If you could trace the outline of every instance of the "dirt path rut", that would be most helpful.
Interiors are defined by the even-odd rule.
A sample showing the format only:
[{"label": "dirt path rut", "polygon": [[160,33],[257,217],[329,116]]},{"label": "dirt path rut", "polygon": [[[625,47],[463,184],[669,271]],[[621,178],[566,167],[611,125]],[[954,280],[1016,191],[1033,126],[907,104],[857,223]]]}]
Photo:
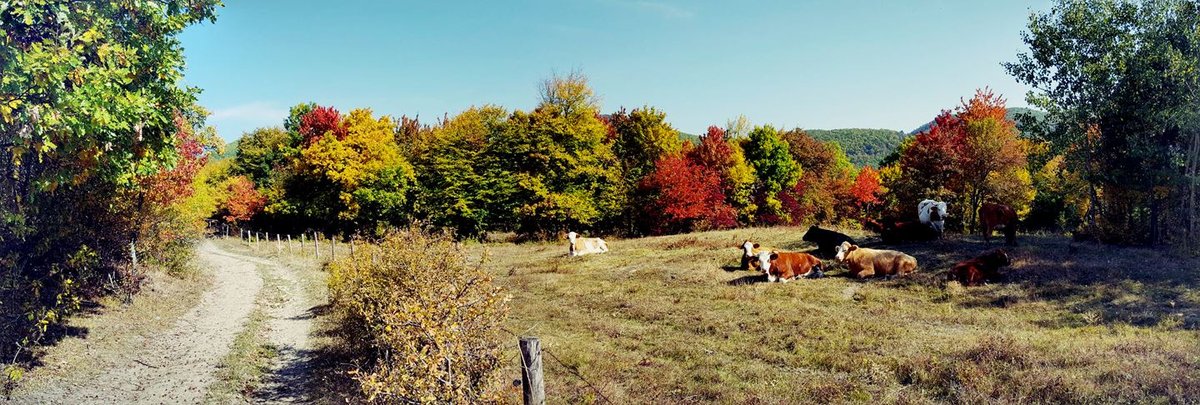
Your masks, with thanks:
[{"label": "dirt path rut", "polygon": [[123,354],[105,366],[105,370],[90,378],[50,382],[43,387],[54,387],[15,400],[20,403],[203,403],[209,386],[217,380],[215,371],[237,335],[243,331],[264,283],[263,270],[279,281],[285,299],[266,311],[271,315],[269,340],[279,354],[263,386],[251,400],[263,403],[306,402],[301,392],[311,355],[308,340],[312,322],[308,312],[309,304],[294,272],[272,261],[230,253],[205,240],[198,248],[200,263],[208,268],[213,278],[212,288],[169,331],[147,338],[139,351]]}]

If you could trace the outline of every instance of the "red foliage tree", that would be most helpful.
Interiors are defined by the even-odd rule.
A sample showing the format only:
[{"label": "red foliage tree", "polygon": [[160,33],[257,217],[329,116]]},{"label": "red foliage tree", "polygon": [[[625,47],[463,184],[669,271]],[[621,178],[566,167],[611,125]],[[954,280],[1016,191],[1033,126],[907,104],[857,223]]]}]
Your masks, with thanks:
[{"label": "red foliage tree", "polygon": [[340,140],[345,138],[347,132],[342,120],[341,114],[334,107],[318,106],[308,113],[302,116],[299,131],[306,143],[310,143],[323,136],[327,133],[331,133]]},{"label": "red foliage tree", "polygon": [[733,153],[731,144],[725,140],[725,132],[722,128],[714,126],[708,127],[705,137],[701,137],[699,145],[695,148],[689,151],[689,158],[701,166],[717,171],[722,171],[727,170],[730,163],[730,158]]},{"label": "red foliage tree", "polygon": [[265,206],[266,199],[256,190],[252,181],[244,176],[237,176],[229,180],[226,198],[223,205],[224,217],[225,221],[235,224],[239,222],[244,222],[249,220]]},{"label": "red foliage tree", "polygon": [[176,151],[179,159],[172,169],[161,171],[143,181],[145,202],[154,207],[164,207],[190,197],[194,192],[193,181],[196,175],[207,161],[202,144],[191,129],[185,117],[178,115],[175,117],[176,135]]},{"label": "red foliage tree", "polygon": [[646,213],[651,223],[652,232],[661,234],[665,233],[686,232],[702,229],[716,229],[736,226],[736,211],[725,200],[725,196],[721,188],[721,176],[710,168],[699,165],[681,154],[662,158],[651,173],[642,180],[640,187],[652,197],[652,203],[646,207]]},{"label": "red foliage tree", "polygon": [[[909,145],[902,150],[899,161],[900,175],[903,181],[889,185],[890,190],[888,216],[892,218],[916,219],[916,203],[928,197],[945,201],[958,201],[960,196],[962,173],[962,160],[961,153],[965,127],[963,121],[949,110],[945,110],[935,118],[934,124],[925,132],[915,135]],[[952,211],[960,208],[952,206]]]}]

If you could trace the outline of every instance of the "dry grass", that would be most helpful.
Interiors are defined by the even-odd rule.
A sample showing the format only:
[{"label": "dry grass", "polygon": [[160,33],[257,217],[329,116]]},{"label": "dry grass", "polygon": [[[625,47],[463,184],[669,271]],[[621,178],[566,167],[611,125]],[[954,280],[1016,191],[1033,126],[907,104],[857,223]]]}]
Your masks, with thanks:
[{"label": "dry grass", "polygon": [[[547,392],[553,402],[597,402],[600,397],[567,369],[581,373],[614,403],[656,403],[999,402],[1004,403],[1191,402],[1200,397],[1200,261],[1173,257],[1157,251],[1071,243],[1061,237],[1022,236],[1005,282],[970,289],[946,281],[945,271],[954,263],[992,248],[974,237],[951,236],[947,241],[897,247],[919,258],[920,270],[910,278],[861,282],[842,277],[837,267],[829,278],[780,284],[764,284],[762,276],[736,270],[740,243],[747,238],[766,245],[799,250],[814,248],[801,240],[804,229],[771,227],[608,242],[611,253],[568,259],[566,243],[471,245],[475,256],[490,251],[487,267],[513,296],[509,329],[518,334],[540,336],[545,347],[565,364],[547,358]],[[515,359],[503,375],[520,378]],[[504,356],[516,354],[516,337]],[[874,239],[852,234],[870,244]]]},{"label": "dry grass", "polygon": [[270,316],[266,308],[281,304],[285,297],[280,285],[282,281],[272,276],[265,270],[263,265],[258,265],[257,270],[263,277],[263,288],[259,291],[254,310],[250,313],[243,330],[237,334],[227,353],[221,360],[216,371],[217,381],[207,388],[205,403],[221,403],[250,402],[254,397],[255,392],[262,386],[263,378],[270,370],[270,364],[278,353],[277,348],[271,344],[268,338]]}]

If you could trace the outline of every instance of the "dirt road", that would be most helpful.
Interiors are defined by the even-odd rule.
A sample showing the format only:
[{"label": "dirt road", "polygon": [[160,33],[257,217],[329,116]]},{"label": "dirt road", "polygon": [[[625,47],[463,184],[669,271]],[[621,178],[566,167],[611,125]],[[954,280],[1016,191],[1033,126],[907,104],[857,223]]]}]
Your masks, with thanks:
[{"label": "dirt road", "polygon": [[[305,374],[309,353],[308,337],[312,321],[306,314],[309,305],[292,270],[271,261],[231,253],[206,240],[198,248],[200,262],[212,276],[213,282],[198,304],[180,318],[170,330],[147,337],[137,350],[112,356],[103,363],[102,372],[62,377],[60,381],[39,381],[36,392],[18,393],[13,399],[19,403],[204,403],[209,387],[217,381],[216,371],[235,338],[245,328],[249,317],[256,307],[256,299],[263,287],[265,276],[278,281],[284,298],[275,307],[265,309],[270,318],[269,343],[276,348],[278,354],[261,390],[251,399],[257,402],[295,402],[303,400],[301,380]],[[85,339],[104,339],[108,337],[92,334]]]}]

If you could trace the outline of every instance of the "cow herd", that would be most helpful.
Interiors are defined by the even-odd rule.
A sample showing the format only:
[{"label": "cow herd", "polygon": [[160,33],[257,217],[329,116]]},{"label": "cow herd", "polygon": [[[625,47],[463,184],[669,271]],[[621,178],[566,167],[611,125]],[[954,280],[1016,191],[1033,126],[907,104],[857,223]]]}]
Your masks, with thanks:
[{"label": "cow herd", "polygon": [[[858,279],[903,276],[913,273],[918,267],[917,258],[900,251],[862,247],[847,235],[813,225],[805,233],[802,240],[817,245],[812,254],[765,247],[748,240],[741,245],[741,268],[745,270],[761,271],[769,282],[785,282],[802,278],[823,278],[826,268],[824,262],[815,255],[833,259],[835,264],[844,266],[849,276]],[[880,234],[883,244],[894,244],[903,242],[936,240],[942,237],[948,212],[946,203],[933,200],[924,200],[918,204],[918,221],[890,221],[883,224]],[[950,275],[964,286],[973,286],[997,279],[1001,268],[1011,263],[1007,253],[1000,248],[958,263],[951,268]],[[1015,245],[1017,218],[1013,208],[998,204],[986,203],[980,208],[979,217],[987,240],[995,230],[1004,231],[1008,245]],[[604,240],[597,238],[581,238],[574,232],[569,232],[569,256],[609,252]]]}]

